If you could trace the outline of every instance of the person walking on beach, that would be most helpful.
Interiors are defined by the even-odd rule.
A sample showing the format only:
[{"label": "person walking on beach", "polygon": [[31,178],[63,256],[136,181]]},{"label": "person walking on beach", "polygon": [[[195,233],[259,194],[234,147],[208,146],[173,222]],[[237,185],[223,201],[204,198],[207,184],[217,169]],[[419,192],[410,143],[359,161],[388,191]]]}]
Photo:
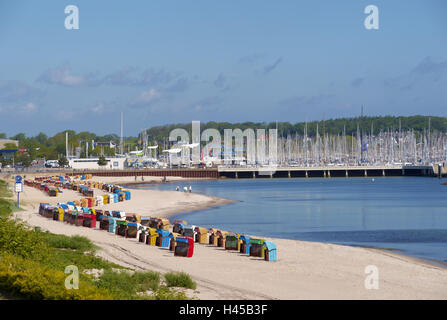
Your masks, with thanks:
[{"label": "person walking on beach", "polygon": [[190,184],[189,189],[190,194],[192,192],[192,188]]},{"label": "person walking on beach", "polygon": [[176,189],[176,191],[179,191],[179,186],[177,186]]},{"label": "person walking on beach", "polygon": [[187,187],[185,185],[184,190],[184,192],[187,192]]}]

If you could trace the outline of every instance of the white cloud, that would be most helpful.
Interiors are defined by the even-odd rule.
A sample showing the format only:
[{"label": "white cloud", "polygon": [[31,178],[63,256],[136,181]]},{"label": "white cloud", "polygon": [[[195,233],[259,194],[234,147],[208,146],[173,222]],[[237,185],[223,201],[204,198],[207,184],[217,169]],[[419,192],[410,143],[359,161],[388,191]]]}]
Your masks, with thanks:
[{"label": "white cloud", "polygon": [[37,110],[37,108],[36,104],[32,103],[33,102],[28,102],[27,104],[22,107],[21,111],[25,113],[29,113],[33,112]]},{"label": "white cloud", "polygon": [[161,93],[155,89],[153,88],[150,89],[146,91],[143,91],[140,95],[138,99],[139,101],[149,103],[159,99],[161,97]]},{"label": "white cloud", "polygon": [[153,89],[149,89],[148,91],[143,91],[140,96],[141,100],[148,102],[152,101],[156,99],[160,98],[161,94],[157,90]]},{"label": "white cloud", "polygon": [[105,111],[105,107],[103,102],[97,104],[93,107],[92,107],[91,111],[95,112],[93,113],[101,114]]},{"label": "white cloud", "polygon": [[160,100],[162,96],[161,92],[153,88],[150,89],[142,92],[130,103],[130,107],[137,108],[142,108],[151,106],[153,103]]},{"label": "white cloud", "polygon": [[36,103],[32,102],[27,102],[25,103],[20,103],[12,105],[0,105],[0,113],[2,113],[6,114],[10,116],[14,116],[18,115],[25,116],[32,114],[33,114],[37,111],[38,107]]},{"label": "white cloud", "polygon": [[101,80],[96,79],[93,74],[81,75],[76,75],[72,74],[69,64],[67,64],[45,71],[38,79],[39,82],[43,82],[48,84],[52,84],[66,86],[70,87],[83,86],[90,86],[99,85],[101,82]]}]

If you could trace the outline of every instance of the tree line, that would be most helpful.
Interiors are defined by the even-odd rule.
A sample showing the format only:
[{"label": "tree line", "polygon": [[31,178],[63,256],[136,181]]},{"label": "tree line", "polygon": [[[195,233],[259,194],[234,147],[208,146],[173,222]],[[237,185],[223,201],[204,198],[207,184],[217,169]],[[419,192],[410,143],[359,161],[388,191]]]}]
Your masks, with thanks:
[{"label": "tree line", "polygon": [[[300,122],[293,124],[289,122],[247,122],[235,123],[210,121],[201,124],[201,131],[212,128],[218,130],[222,135],[225,129],[271,129],[278,128],[278,136],[287,136],[304,135],[306,126],[308,136],[315,136],[317,132],[321,135],[336,135],[346,133],[347,136],[355,136],[358,129],[363,133],[370,133],[377,134],[381,131],[394,130],[413,130],[418,134],[426,133],[430,127],[431,132],[447,132],[447,118],[443,117],[415,116],[404,117],[388,116],[381,117],[363,117],[330,119],[323,121]],[[24,166],[28,166],[36,159],[62,159],[66,152],[66,132],[68,132],[68,143],[71,148],[81,147],[80,157],[86,157],[86,141],[90,144],[88,155],[97,157],[101,155],[112,156],[119,151],[114,148],[96,146],[93,150],[91,146],[91,141],[100,142],[107,142],[112,141],[119,145],[120,139],[117,134],[109,134],[101,136],[86,131],[77,133],[73,130],[67,130],[58,133],[51,137],[42,132],[32,137],[27,137],[25,133],[20,133],[9,137],[9,139],[18,140],[19,148],[23,148],[27,152],[17,152],[14,159],[16,163],[21,161]],[[182,124],[170,124],[152,127],[146,130],[149,142],[153,144],[158,144],[161,152],[164,143],[168,140],[169,134],[173,129],[182,128],[191,133],[191,122]],[[125,146],[124,151],[130,150],[141,149],[142,145],[141,133],[136,137],[128,137],[124,138]],[[0,157],[0,161],[4,165],[12,163],[12,159],[8,160],[4,157]],[[2,149],[16,149],[15,145],[6,144]],[[0,140],[8,137],[5,133],[0,133]]]},{"label": "tree line", "polygon": [[[317,132],[321,135],[325,134],[332,135],[336,135],[346,133],[347,136],[355,136],[358,128],[362,133],[370,133],[377,134],[382,131],[393,130],[403,130],[401,131],[413,130],[417,133],[422,133],[429,128],[433,132],[447,132],[447,118],[443,117],[418,116],[400,117],[393,116],[373,117],[368,117],[327,119],[323,121],[300,122],[293,124],[289,122],[243,122],[239,123],[219,122],[212,122],[201,123],[201,130],[210,129],[216,129],[223,135],[225,129],[234,129],[238,128],[243,131],[248,128],[257,129],[278,129],[278,136],[287,136],[304,135],[306,126],[308,136],[316,136]],[[165,141],[169,135],[169,132],[176,128],[183,128],[191,134],[191,123],[184,124],[172,124],[160,126],[155,126],[147,130],[147,135],[155,141]]]}]

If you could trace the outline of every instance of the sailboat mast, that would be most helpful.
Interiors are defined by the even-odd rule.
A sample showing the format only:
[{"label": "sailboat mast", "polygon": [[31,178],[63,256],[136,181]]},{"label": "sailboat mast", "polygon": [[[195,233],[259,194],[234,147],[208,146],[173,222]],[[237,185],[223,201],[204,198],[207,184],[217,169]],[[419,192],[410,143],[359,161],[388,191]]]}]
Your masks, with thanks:
[{"label": "sailboat mast", "polygon": [[120,141],[120,152],[121,154],[125,153],[122,151],[124,151],[123,146],[124,148],[123,143],[123,112],[121,112],[121,124]]}]

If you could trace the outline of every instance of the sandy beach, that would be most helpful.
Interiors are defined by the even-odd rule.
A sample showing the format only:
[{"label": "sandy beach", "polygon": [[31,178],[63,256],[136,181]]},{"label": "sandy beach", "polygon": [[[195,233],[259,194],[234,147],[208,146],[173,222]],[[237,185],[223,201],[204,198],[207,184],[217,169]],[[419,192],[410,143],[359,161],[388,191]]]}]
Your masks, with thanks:
[{"label": "sandy beach", "polygon": [[[15,213],[15,217],[22,219],[32,226],[38,226],[53,233],[86,236],[102,249],[97,252],[99,256],[116,263],[139,270],[149,269],[162,272],[175,271],[183,271],[189,273],[197,283],[197,290],[192,295],[202,299],[447,299],[447,269],[428,264],[420,260],[383,250],[345,246],[321,243],[279,239],[272,239],[278,246],[278,261],[270,262],[213,246],[196,244],[193,258],[184,258],[176,257],[167,249],[141,244],[135,239],[126,239],[104,231],[75,226],[41,217],[37,213],[39,202],[47,202],[53,204],[82,198],[80,193],[66,189],[57,197],[48,197],[45,192],[25,186],[21,198],[25,210]],[[175,213],[197,210],[218,205],[224,205],[232,201],[191,193],[150,190],[132,190],[132,200],[104,206],[100,208],[161,217],[168,217]],[[365,289],[365,267],[373,265],[379,269],[379,289]],[[135,182],[134,177],[95,177],[94,180],[123,184]],[[160,177],[145,177],[146,182],[160,182]],[[180,186],[187,185],[187,181],[177,178]],[[95,195],[103,193],[95,189]]]}]

